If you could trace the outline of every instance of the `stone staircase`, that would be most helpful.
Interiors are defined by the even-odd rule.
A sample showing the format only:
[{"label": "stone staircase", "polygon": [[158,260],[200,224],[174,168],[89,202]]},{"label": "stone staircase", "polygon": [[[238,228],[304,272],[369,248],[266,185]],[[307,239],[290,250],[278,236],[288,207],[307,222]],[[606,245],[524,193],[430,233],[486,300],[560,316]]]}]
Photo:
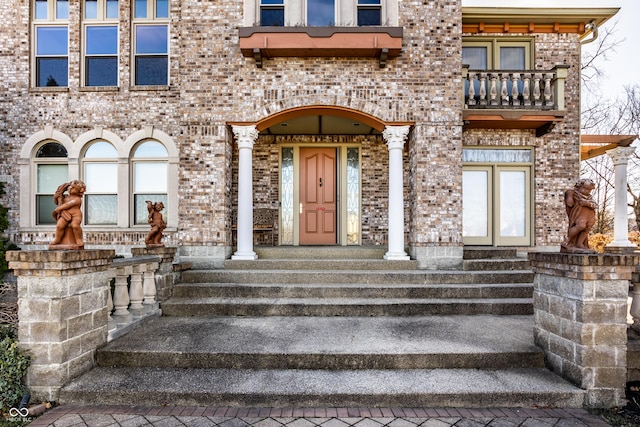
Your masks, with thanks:
[{"label": "stone staircase", "polygon": [[62,403],[89,404],[150,404],[291,407],[356,407],[360,406],[459,407],[534,406],[581,407],[585,393],[544,369],[543,353],[533,343],[532,274],[525,259],[517,257],[514,250],[466,249],[463,271],[417,271],[415,261],[384,261],[384,250],[373,248],[256,248],[260,259],[252,262],[227,260],[224,270],[187,270],[171,298],[162,305],[163,316],[98,350],[97,367],[65,387],[59,396]]}]

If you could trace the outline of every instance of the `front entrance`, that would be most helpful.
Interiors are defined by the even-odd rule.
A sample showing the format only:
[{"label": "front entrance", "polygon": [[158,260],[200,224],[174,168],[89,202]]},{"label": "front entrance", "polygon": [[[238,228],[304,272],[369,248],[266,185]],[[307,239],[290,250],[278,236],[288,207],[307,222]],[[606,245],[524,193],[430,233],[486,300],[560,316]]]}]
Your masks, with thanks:
[{"label": "front entrance", "polygon": [[336,161],[336,148],[317,148],[300,148],[300,245],[329,245],[336,244],[337,234]]}]

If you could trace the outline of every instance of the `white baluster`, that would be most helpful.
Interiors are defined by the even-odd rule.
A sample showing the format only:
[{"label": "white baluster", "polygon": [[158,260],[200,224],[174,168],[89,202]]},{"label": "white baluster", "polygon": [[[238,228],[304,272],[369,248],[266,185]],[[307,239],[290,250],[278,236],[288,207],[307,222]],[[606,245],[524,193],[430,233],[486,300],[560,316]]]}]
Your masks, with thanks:
[{"label": "white baluster", "polygon": [[496,73],[490,73],[490,87],[489,91],[490,105],[498,105],[497,96],[497,77],[498,77]]},{"label": "white baluster", "polygon": [[508,73],[502,73],[501,76],[501,105],[509,105],[509,94],[507,84],[508,77]]},{"label": "white baluster", "polygon": [[476,73],[474,72],[469,72],[469,76],[468,80],[469,84],[468,89],[468,105],[476,105],[475,94],[475,79]]},{"label": "white baluster", "polygon": [[143,293],[142,276],[141,266],[138,265],[133,268],[131,275],[129,294],[130,300],[130,304],[129,311],[135,315],[140,315],[144,307],[142,303],[144,295]]},{"label": "white baluster", "polygon": [[540,80],[542,79],[542,75],[537,73],[534,76],[533,100],[532,106],[533,105],[541,105],[541,102],[540,97],[541,99]]},{"label": "white baluster", "polygon": [[486,90],[487,74],[485,73],[480,73],[480,77],[479,98],[479,104],[482,105],[487,105],[487,88]]},{"label": "white baluster", "polygon": [[143,284],[144,292],[144,298],[143,305],[156,305],[156,300],[157,292],[155,278],[155,271],[158,267],[158,263],[151,263],[146,265],[146,269],[144,273],[144,280]]},{"label": "white baluster", "polygon": [[523,99],[523,105],[525,106],[529,106],[531,105],[530,94],[530,84],[531,74],[529,73],[524,73],[523,76],[523,93],[522,91]]},{"label": "white baluster", "polygon": [[125,323],[131,320],[132,316],[128,309],[129,303],[130,302],[129,295],[127,288],[127,279],[129,275],[129,268],[123,267],[116,268],[115,287],[114,291],[113,302],[115,309],[113,316],[117,323]]},{"label": "white baluster", "polygon": [[511,96],[512,102],[514,106],[519,105],[520,105],[518,84],[520,77],[518,73],[513,73],[512,76],[512,85]]},{"label": "white baluster", "polygon": [[547,106],[553,106],[553,94],[551,88],[551,81],[553,78],[553,74],[549,73],[548,72],[545,76],[544,81],[545,79],[544,88],[544,105]]}]

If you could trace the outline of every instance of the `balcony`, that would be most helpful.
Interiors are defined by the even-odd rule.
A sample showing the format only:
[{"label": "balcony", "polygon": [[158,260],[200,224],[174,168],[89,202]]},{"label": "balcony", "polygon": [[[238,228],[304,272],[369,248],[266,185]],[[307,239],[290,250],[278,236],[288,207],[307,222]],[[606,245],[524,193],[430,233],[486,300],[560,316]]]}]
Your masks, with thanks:
[{"label": "balcony", "polygon": [[243,27],[239,29],[240,47],[242,54],[246,57],[254,57],[257,67],[261,68],[265,58],[282,57],[363,57],[378,58],[381,69],[385,66],[387,59],[399,56],[402,47],[403,29],[399,27]]},{"label": "balcony", "polygon": [[463,68],[464,107],[463,114],[465,129],[532,129],[536,131],[536,136],[543,136],[552,130],[556,123],[562,121],[565,115],[565,82],[568,72],[568,66],[561,65],[547,71],[471,70]]}]

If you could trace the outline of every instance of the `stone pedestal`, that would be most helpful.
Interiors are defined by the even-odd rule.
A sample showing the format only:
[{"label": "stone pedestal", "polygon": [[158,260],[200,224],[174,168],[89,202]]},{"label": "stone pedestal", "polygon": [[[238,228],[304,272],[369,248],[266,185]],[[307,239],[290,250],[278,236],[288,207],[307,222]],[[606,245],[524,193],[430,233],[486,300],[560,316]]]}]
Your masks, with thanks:
[{"label": "stone pedestal", "polygon": [[534,287],[534,336],[536,344],[544,350],[546,362],[550,369],[587,392],[585,406],[606,408],[623,405],[625,401],[625,388],[627,377],[627,310],[629,285],[632,273],[640,260],[637,255],[588,255],[549,253],[530,253],[529,258],[535,272]]},{"label": "stone pedestal", "polygon": [[155,273],[156,294],[157,301],[161,302],[167,300],[171,295],[172,289],[176,281],[173,265],[173,262],[177,251],[176,247],[163,247],[139,247],[131,248],[131,252],[134,257],[155,256],[160,257],[159,267]]},{"label": "stone pedestal", "polygon": [[72,379],[94,367],[95,350],[107,342],[108,323],[108,310],[107,306],[109,279],[107,273],[115,255],[114,250],[84,250],[80,251],[12,251],[7,253],[6,257],[17,278],[18,292],[18,333],[20,346],[29,352],[32,358],[27,377],[27,384],[31,392],[33,401],[43,400],[52,401],[57,400],[59,389]]}]

